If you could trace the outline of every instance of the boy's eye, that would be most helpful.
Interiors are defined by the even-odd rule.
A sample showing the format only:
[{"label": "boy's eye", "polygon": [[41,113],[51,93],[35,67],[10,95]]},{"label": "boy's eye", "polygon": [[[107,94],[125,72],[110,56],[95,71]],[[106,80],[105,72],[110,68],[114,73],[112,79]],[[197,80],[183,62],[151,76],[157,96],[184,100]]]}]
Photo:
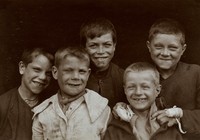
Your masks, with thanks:
[{"label": "boy's eye", "polygon": [[95,44],[91,44],[87,47],[92,48],[96,48],[98,46]]},{"label": "boy's eye", "polygon": [[135,86],[127,86],[127,89],[130,90],[134,90],[135,88]]},{"label": "boy's eye", "polygon": [[64,72],[67,73],[71,72],[73,70],[69,69],[65,69]]},{"label": "boy's eye", "polygon": [[34,68],[32,69],[36,72],[40,72],[41,70],[38,68]]},{"label": "boy's eye", "polygon": [[143,86],[143,89],[149,89],[149,86]]},{"label": "boy's eye", "polygon": [[82,74],[84,74],[88,71],[84,70],[81,70],[79,72]]},{"label": "boy's eye", "polygon": [[112,44],[111,43],[107,43],[103,45],[107,48],[108,48],[112,46]]},{"label": "boy's eye", "polygon": [[169,49],[173,51],[177,50],[179,48],[175,46],[169,46]]},{"label": "boy's eye", "polygon": [[160,44],[153,46],[157,49],[162,49],[163,48],[162,45],[158,45]]}]

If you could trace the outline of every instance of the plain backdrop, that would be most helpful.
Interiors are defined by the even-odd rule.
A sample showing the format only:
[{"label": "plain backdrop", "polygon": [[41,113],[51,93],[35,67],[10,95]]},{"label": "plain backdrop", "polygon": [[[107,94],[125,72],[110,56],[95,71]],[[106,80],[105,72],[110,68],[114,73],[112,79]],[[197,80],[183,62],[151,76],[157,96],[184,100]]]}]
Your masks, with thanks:
[{"label": "plain backdrop", "polygon": [[[59,47],[67,46],[73,44],[79,44],[79,30],[82,23],[88,19],[95,17],[104,17],[109,19],[115,25],[118,35],[118,42],[113,62],[114,62],[123,68],[134,62],[141,61],[149,61],[150,57],[146,46],[146,42],[149,28],[156,19],[166,17],[175,19],[182,23],[186,30],[186,37],[187,49],[181,60],[188,63],[193,63],[200,64],[200,0],[97,0],[99,1],[91,0],[13,0],[1,0],[0,3],[0,94],[20,84],[20,76],[18,70],[18,62],[20,61],[20,57],[24,48],[31,47],[43,47],[50,50],[53,54]],[[57,90],[57,86],[55,86],[56,81],[53,81],[48,91],[52,94]]]}]

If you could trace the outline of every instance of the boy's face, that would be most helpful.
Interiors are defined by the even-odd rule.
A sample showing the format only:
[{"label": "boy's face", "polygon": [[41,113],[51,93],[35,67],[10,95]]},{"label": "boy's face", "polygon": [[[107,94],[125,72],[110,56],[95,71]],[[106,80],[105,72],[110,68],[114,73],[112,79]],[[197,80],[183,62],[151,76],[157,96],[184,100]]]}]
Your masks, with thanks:
[{"label": "boy's face", "polygon": [[22,89],[28,93],[34,94],[38,94],[40,93],[49,85],[51,77],[51,71],[52,65],[47,57],[43,55],[38,55],[37,57],[33,58],[33,61],[26,66],[22,61],[19,64],[19,71],[22,76],[22,80],[21,85]]},{"label": "boy's face", "polygon": [[158,33],[158,34],[154,36],[150,42],[147,41],[147,45],[152,59],[159,69],[164,70],[171,70],[176,68],[176,66],[180,59],[186,48],[186,44],[182,45],[181,42],[182,35],[180,34],[174,35],[176,34],[162,34]]},{"label": "boy's face", "polygon": [[142,112],[149,109],[153,103],[160,92],[160,85],[156,85],[155,83],[154,76],[155,76],[153,72],[149,70],[145,70],[145,71],[138,72],[134,72],[132,71],[127,73],[126,77],[125,82],[124,88],[127,99],[132,107],[133,107],[134,111],[137,111]]},{"label": "boy's face", "polygon": [[62,94],[64,94],[70,97],[73,96],[75,96],[81,93],[85,92],[85,89],[90,72],[89,66],[88,62],[80,59],[74,56],[67,56],[66,58],[62,60],[58,68],[57,67],[53,67],[53,75],[56,80],[58,80],[58,83]]},{"label": "boy's face", "polygon": [[110,62],[114,55],[115,47],[116,44],[113,41],[113,39],[111,33],[107,33],[103,35],[102,36],[93,38],[94,39],[87,38],[86,45],[86,49],[90,56],[91,60],[93,63],[100,71],[105,70],[109,67]]}]

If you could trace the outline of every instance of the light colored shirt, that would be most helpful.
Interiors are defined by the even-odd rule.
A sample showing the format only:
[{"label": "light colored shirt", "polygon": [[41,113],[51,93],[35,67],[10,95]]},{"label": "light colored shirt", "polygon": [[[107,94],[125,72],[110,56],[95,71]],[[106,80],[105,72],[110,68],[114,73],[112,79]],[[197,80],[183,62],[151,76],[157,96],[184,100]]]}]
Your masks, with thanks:
[{"label": "light colored shirt", "polygon": [[33,135],[32,140],[42,140],[46,139],[51,140],[100,140],[103,136],[107,127],[108,122],[110,117],[111,111],[107,104],[108,100],[102,97],[97,93],[91,90],[86,89],[87,93],[82,96],[76,100],[70,103],[68,110],[64,113],[60,107],[57,94],[48,99],[38,106],[33,109],[34,113],[33,120],[34,118],[33,125]]}]

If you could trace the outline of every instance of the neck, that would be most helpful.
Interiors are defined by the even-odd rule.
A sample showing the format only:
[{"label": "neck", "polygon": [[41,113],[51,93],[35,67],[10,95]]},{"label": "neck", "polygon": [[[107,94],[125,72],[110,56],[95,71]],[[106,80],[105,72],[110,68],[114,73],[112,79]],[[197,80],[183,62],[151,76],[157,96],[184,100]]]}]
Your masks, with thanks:
[{"label": "neck", "polygon": [[77,99],[82,96],[86,93],[85,89],[83,92],[79,93],[79,94],[74,96],[70,96],[66,94],[61,92],[61,91],[58,92],[58,96],[61,103],[62,104],[66,104],[71,102]]},{"label": "neck", "polygon": [[162,69],[158,68],[158,70],[163,79],[166,79],[172,75],[173,75],[176,69],[176,66],[172,67],[174,68],[169,69],[165,70],[167,69]]},{"label": "neck", "polygon": [[31,92],[25,88],[21,85],[20,86],[18,89],[18,91],[20,95],[23,100],[28,100],[26,99],[30,100],[33,100],[37,98],[39,96],[37,95],[36,95]]},{"label": "neck", "polygon": [[147,120],[145,119],[148,119],[149,110],[142,111],[138,111],[133,109],[133,111],[139,118]]},{"label": "neck", "polygon": [[108,70],[110,64],[105,67],[101,68],[96,67],[94,64],[91,64],[91,66],[92,70],[96,73],[100,72],[100,73]]}]

